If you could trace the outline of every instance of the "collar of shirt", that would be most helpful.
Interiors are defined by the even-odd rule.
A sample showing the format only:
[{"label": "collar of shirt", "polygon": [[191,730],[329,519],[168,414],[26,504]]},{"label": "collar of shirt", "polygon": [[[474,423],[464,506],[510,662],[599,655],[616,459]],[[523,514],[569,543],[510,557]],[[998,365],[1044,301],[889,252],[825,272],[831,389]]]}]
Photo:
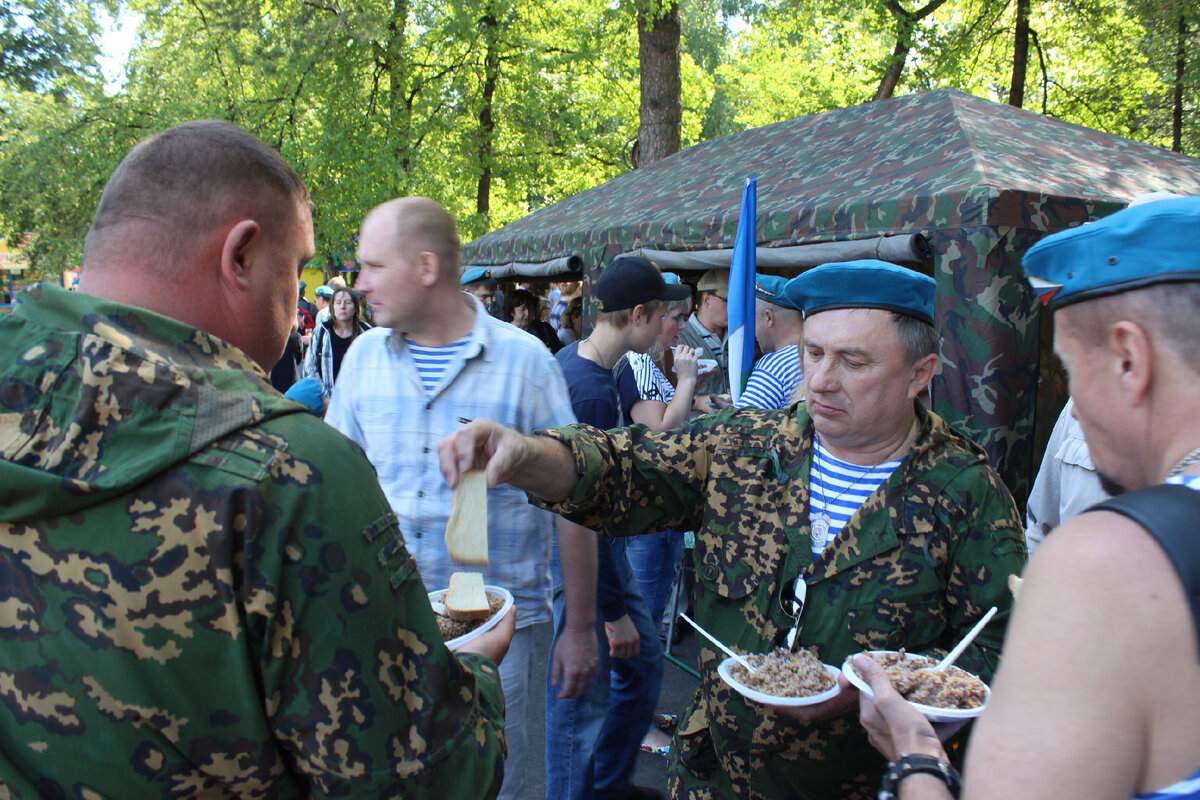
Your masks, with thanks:
[{"label": "collar of shirt", "polygon": [[[488,320],[489,316],[479,299],[465,291],[460,293],[470,306],[475,315],[473,327],[469,335],[470,341],[460,354],[464,362],[480,354],[486,361],[494,361],[496,354],[493,352]],[[407,333],[393,328],[388,335],[387,343],[388,349],[396,355],[407,351],[406,337]]]}]

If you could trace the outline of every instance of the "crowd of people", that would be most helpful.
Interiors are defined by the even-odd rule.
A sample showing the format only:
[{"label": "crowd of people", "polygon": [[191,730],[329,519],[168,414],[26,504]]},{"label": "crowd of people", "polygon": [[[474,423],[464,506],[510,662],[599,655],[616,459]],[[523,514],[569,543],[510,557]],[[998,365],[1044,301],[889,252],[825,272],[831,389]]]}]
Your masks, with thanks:
[{"label": "crowd of people", "polygon": [[[1025,520],[981,449],[923,403],[940,361],[933,278],[877,259],[827,263],[792,276],[756,276],[756,331],[761,356],[734,404],[726,355],[728,272],[712,269],[691,284],[637,255],[612,259],[589,288],[590,326],[579,282],[502,285],[481,267],[464,268],[454,219],[433,199],[399,197],[368,210],[361,225],[353,285],[334,278],[308,302],[298,275],[313,255],[312,204],[300,175],[257,138],[223,122],[188,122],[138,143],[109,178],[86,241],[77,293],[39,284],[23,294],[3,325],[0,385],[0,633],[0,788],[6,796],[528,797],[527,771],[544,769],[547,798],[658,798],[659,790],[633,784],[636,755],[645,747],[667,754],[672,798],[1114,798],[1200,798],[1200,451],[1200,256],[1189,240],[1200,219],[1200,198],[1165,198],[1044,239],[1025,256],[1025,272],[1054,315],[1056,350],[1071,374],[1072,403],[1061,418]],[[808,647],[827,664],[852,659],[874,694],[859,693],[844,679],[832,700],[801,707],[751,702],[717,675],[718,647],[698,642],[699,689],[660,743],[654,714],[664,674],[662,621],[685,559],[695,620],[726,646],[747,654]],[[991,609],[998,612],[956,662],[991,683],[993,695],[973,731],[937,729],[899,695],[863,650],[947,651]],[[511,591],[516,607],[488,631],[450,652],[427,596],[465,569]],[[470,469],[487,474],[487,565],[462,566],[444,541],[455,488]],[[529,751],[530,697],[545,691],[545,753]],[[1066,467],[1087,469],[1103,503],[1083,511]],[[553,626],[549,663],[537,663],[534,625]]]}]

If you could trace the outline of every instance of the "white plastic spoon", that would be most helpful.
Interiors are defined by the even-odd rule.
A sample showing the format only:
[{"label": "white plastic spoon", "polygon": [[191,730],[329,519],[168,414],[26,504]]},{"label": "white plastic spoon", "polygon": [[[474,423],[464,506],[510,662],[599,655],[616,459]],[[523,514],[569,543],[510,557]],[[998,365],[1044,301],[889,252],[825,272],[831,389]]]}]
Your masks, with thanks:
[{"label": "white plastic spoon", "polygon": [[722,643],[700,626],[684,613],[680,612],[680,617],[690,624],[694,629],[705,637],[725,653],[750,672],[755,672],[756,668],[751,665],[744,657],[736,653]]},{"label": "white plastic spoon", "polygon": [[998,608],[993,606],[966,635],[935,667],[930,668],[934,671],[943,671],[953,663],[971,643],[997,612]]}]

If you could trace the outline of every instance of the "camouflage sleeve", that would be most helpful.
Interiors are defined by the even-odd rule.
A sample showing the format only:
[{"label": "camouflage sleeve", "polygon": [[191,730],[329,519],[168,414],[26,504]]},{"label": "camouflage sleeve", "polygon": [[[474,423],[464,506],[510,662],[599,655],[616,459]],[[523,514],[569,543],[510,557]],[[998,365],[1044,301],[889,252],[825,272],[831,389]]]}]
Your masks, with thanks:
[{"label": "camouflage sleeve", "polygon": [[959,665],[990,680],[997,667],[1013,600],[1007,585],[1009,575],[1022,573],[1027,556],[1024,534],[1016,506],[1009,492],[996,473],[984,464],[960,474],[947,488],[943,496],[944,512],[951,515],[950,527],[953,540],[947,596],[950,611],[948,621],[955,643],[994,605],[999,612],[960,658]]},{"label": "camouflage sleeve", "polygon": [[[503,775],[503,703],[496,666],[478,655],[454,656],[443,643],[419,573],[365,456],[331,429],[321,443],[322,458],[306,463],[303,436],[289,435],[289,457],[274,466],[266,535],[248,541],[246,612],[253,642],[259,648],[267,709],[272,727],[299,772],[310,778],[312,797],[366,796],[443,799],[452,796],[494,797]],[[317,464],[328,467],[324,472],[307,471]]]},{"label": "camouflage sleeve", "polygon": [[703,497],[709,462],[711,431],[707,424],[695,424],[653,435],[643,425],[605,431],[581,424],[551,429],[540,433],[562,442],[570,448],[581,478],[571,496],[563,503],[549,504],[531,496],[531,501],[583,526],[610,536],[624,536],[669,529],[690,530],[698,526],[704,509]]}]

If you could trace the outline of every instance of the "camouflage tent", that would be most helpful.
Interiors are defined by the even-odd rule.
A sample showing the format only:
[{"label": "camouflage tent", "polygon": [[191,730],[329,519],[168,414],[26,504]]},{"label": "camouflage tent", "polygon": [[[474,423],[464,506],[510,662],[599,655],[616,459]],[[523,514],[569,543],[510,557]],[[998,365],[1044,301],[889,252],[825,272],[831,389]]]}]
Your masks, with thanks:
[{"label": "camouflage tent", "polygon": [[[1047,361],[1049,327],[1021,276],[1021,255],[1044,235],[1111,213],[1140,193],[1163,190],[1200,195],[1200,161],[955,91],[937,90],[791,120],[698,144],[649,167],[632,172],[539,211],[473,241],[464,247],[467,264],[480,265],[543,262],[573,254],[580,256],[591,275],[615,255],[640,248],[687,251],[733,248],[743,178],[758,177],[758,232],[760,248],[873,239],[898,234],[922,234],[932,248],[931,273],[939,284],[937,323],[943,338],[941,371],[933,386],[934,409],[984,445],[1018,498],[1025,498],[1035,470],[1034,424],[1047,432],[1064,394],[1059,376],[1047,402],[1038,403],[1040,361]],[[1055,371],[1044,364],[1040,374],[1053,379]]]}]

